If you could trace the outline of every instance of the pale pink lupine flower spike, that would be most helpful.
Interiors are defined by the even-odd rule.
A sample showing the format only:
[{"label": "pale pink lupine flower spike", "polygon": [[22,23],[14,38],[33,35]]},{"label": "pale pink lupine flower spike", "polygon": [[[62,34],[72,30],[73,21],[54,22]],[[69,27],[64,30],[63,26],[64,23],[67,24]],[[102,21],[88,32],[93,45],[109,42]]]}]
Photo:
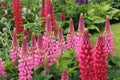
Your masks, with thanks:
[{"label": "pale pink lupine flower spike", "polygon": [[0,59],[0,76],[5,76],[6,72],[5,73],[5,68],[1,57]]},{"label": "pale pink lupine flower spike", "polygon": [[65,68],[62,72],[62,75],[61,80],[69,80],[68,74],[66,69]]},{"label": "pale pink lupine flower spike", "polygon": [[83,80],[93,80],[93,47],[90,41],[89,34],[88,35],[88,30],[85,30],[83,34],[83,40],[82,44],[80,48],[80,52],[78,54],[78,59],[79,65],[78,65],[80,69],[80,74],[81,72],[80,79]]},{"label": "pale pink lupine flower spike", "polygon": [[75,49],[75,46],[76,42],[75,44],[76,38],[74,30],[74,26],[72,18],[70,20],[68,33],[67,36],[67,48],[71,50],[74,49]]},{"label": "pale pink lupine flower spike", "polygon": [[14,66],[16,61],[17,61],[19,53],[20,48],[19,45],[17,38],[16,30],[14,28],[12,39],[12,44],[10,52],[10,57],[13,64]]},{"label": "pale pink lupine flower spike", "polygon": [[105,38],[102,36],[98,36],[98,40],[96,44],[94,58],[94,80],[107,80],[107,56],[106,49]]},{"label": "pale pink lupine flower spike", "polygon": [[76,38],[76,58],[78,53],[79,54],[80,49],[79,48],[81,47],[83,35],[85,24],[84,26],[84,21],[83,14],[81,14],[79,20],[78,28],[78,32]]},{"label": "pale pink lupine flower spike", "polygon": [[63,27],[59,26],[58,32],[58,36],[57,47],[56,45],[57,49],[57,52],[60,53],[64,53],[64,52],[66,49],[66,47],[63,34],[62,29],[62,28]]},{"label": "pale pink lupine flower spike", "polygon": [[31,55],[29,55],[27,43],[27,40],[25,36],[22,41],[22,47],[20,53],[20,58],[18,62],[19,62],[18,67],[19,72],[18,76],[19,74],[19,79],[22,80],[32,80],[32,78],[33,70],[32,72],[33,66],[33,61]]},{"label": "pale pink lupine flower spike", "polygon": [[114,43],[113,36],[110,25],[110,21],[109,21],[108,17],[106,17],[106,21],[104,33],[105,38],[107,47],[107,53],[113,55],[114,55]]}]

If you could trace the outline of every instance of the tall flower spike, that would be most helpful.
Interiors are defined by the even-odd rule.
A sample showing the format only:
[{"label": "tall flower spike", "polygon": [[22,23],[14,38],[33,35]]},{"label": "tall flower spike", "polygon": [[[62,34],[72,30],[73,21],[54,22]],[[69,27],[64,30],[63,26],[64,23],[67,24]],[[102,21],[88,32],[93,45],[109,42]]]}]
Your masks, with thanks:
[{"label": "tall flower spike", "polygon": [[19,62],[18,66],[19,74],[19,79],[22,80],[32,80],[32,78],[33,70],[32,72],[33,66],[33,60],[31,56],[32,55],[29,55],[27,43],[27,40],[25,36],[22,41],[22,48],[20,52],[21,52],[19,61],[17,62]]},{"label": "tall flower spike", "polygon": [[37,48],[34,55],[34,67],[39,67],[41,63],[45,62],[44,61],[44,57],[46,56],[44,56],[43,43],[43,38],[41,34],[38,34],[37,43]]},{"label": "tall flower spike", "polygon": [[[64,38],[61,26],[59,26],[58,33],[58,39],[56,48],[57,48],[58,53],[63,53],[64,53],[64,52],[66,49]],[[59,55],[61,54],[57,54]]]},{"label": "tall flower spike", "polygon": [[36,40],[34,32],[33,34],[32,32],[31,43],[29,52],[32,57],[35,53],[36,49]]},{"label": "tall flower spike", "polygon": [[42,23],[41,21],[41,26],[45,26],[45,18],[44,20],[45,16],[45,0],[42,0],[41,9],[40,13],[40,17],[43,21]]},{"label": "tall flower spike", "polygon": [[55,35],[56,29],[56,18],[54,12],[54,7],[52,1],[51,3],[51,18],[52,30],[54,33]]},{"label": "tall flower spike", "polygon": [[65,20],[65,14],[63,10],[62,11],[62,12],[60,16],[60,20],[63,21]]},{"label": "tall flower spike", "polygon": [[19,47],[18,41],[17,38],[16,30],[14,28],[12,39],[12,44],[10,52],[10,57],[13,64],[14,66],[15,64],[15,63],[17,60],[19,56],[18,56],[20,48]]},{"label": "tall flower spike", "polygon": [[62,75],[61,80],[69,80],[67,71],[66,70],[65,68],[62,73]]},{"label": "tall flower spike", "polygon": [[5,76],[6,72],[5,71],[4,65],[1,57],[0,59],[0,76]]},{"label": "tall flower spike", "polygon": [[20,0],[12,0],[12,3],[14,15],[14,26],[16,29],[16,33],[19,34],[23,31],[23,27],[22,14],[21,5]]},{"label": "tall flower spike", "polygon": [[103,33],[105,37],[107,48],[107,53],[112,54],[110,55],[114,55],[114,43],[113,36],[110,25],[110,21],[109,21],[108,17],[106,17],[106,21],[104,33]]},{"label": "tall flower spike", "polygon": [[47,18],[48,14],[52,13],[51,12],[51,0],[46,0],[45,7],[45,15]]},{"label": "tall flower spike", "polygon": [[49,14],[46,18],[46,24],[45,31],[45,35],[47,35],[51,34],[52,30],[51,22],[51,18]]},{"label": "tall flower spike", "polygon": [[83,33],[84,29],[84,21],[83,14],[81,14],[80,17],[78,27],[78,35],[82,35],[80,34]]},{"label": "tall flower spike", "polygon": [[107,80],[107,55],[106,51],[105,38],[102,36],[98,36],[98,40],[96,44],[94,58],[94,80]]},{"label": "tall flower spike", "polygon": [[69,30],[67,36],[67,48],[71,50],[75,48],[75,43],[76,37],[74,31],[74,26],[72,18],[70,20],[69,26]]},{"label": "tall flower spike", "polygon": [[93,47],[90,41],[89,37],[88,30],[85,30],[83,34],[83,39],[81,47],[80,48],[79,47],[80,51],[78,54],[78,59],[79,65],[78,65],[80,69],[80,74],[81,72],[80,79],[83,80],[93,80]]}]

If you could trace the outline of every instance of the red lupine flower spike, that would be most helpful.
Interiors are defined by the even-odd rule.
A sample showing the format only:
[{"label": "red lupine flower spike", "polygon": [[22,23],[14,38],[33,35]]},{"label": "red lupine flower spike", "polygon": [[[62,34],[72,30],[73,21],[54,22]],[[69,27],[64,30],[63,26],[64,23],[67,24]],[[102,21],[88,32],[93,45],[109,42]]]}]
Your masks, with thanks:
[{"label": "red lupine flower spike", "polygon": [[23,27],[22,14],[21,5],[20,0],[12,0],[12,3],[14,15],[14,26],[16,29],[16,33],[19,34],[23,31]]},{"label": "red lupine flower spike", "polygon": [[44,20],[41,24],[41,26],[45,26],[45,19],[44,21],[45,15],[45,0],[42,0],[41,9],[40,13],[40,17],[43,21]]},{"label": "red lupine flower spike", "polygon": [[74,26],[72,18],[70,20],[69,28],[69,32],[70,34],[74,34]]},{"label": "red lupine flower spike", "polygon": [[60,16],[60,20],[63,21],[65,20],[65,14],[63,10],[62,11],[62,12]]}]

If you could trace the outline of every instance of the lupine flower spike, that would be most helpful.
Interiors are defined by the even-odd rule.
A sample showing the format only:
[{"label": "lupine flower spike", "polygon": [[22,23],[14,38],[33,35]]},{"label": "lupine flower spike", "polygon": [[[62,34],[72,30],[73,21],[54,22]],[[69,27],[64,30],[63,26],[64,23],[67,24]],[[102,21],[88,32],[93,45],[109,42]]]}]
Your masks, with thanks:
[{"label": "lupine flower spike", "polygon": [[93,80],[93,47],[90,41],[89,34],[88,35],[88,30],[85,30],[83,34],[83,39],[81,47],[80,48],[79,47],[80,51],[78,54],[78,59],[79,65],[78,65],[80,69],[80,74],[81,72],[80,79],[83,80]]},{"label": "lupine flower spike", "polygon": [[1,57],[0,59],[0,76],[5,76],[6,72],[5,71],[4,65]]},{"label": "lupine flower spike", "polygon": [[54,38],[54,33],[52,32],[52,28],[50,19],[50,15],[48,15],[46,19],[46,27],[43,39],[43,48],[46,56],[47,53],[48,59],[49,67],[56,62],[56,54],[57,56],[56,49],[56,42]]},{"label": "lupine flower spike", "polygon": [[20,0],[12,0],[12,3],[14,15],[14,26],[16,29],[16,33],[19,34],[23,31],[23,26],[22,15],[21,4]]},{"label": "lupine flower spike", "polygon": [[79,48],[81,47],[83,35],[84,29],[84,23],[83,14],[81,14],[79,20],[78,29],[78,33],[76,37],[76,56],[77,58],[77,54],[78,54],[80,49]]},{"label": "lupine flower spike", "polygon": [[104,33],[105,38],[106,42],[107,47],[106,45],[107,49],[107,53],[113,55],[114,55],[114,43],[113,36],[110,25],[110,21],[109,21],[108,17],[106,17],[106,21]]},{"label": "lupine flower spike", "polygon": [[17,60],[19,56],[17,55],[19,55],[19,51],[20,49],[19,44],[17,38],[16,30],[14,28],[12,39],[12,44],[10,52],[10,57],[13,64],[13,65],[17,65],[15,63]]},{"label": "lupine flower spike", "polygon": [[76,38],[74,30],[74,26],[72,18],[70,20],[69,26],[69,30],[67,36],[67,48],[71,50],[76,48],[75,47],[76,42],[75,44]]},{"label": "lupine flower spike", "polygon": [[18,68],[19,72],[19,79],[22,80],[32,80],[32,79],[33,70],[32,72],[33,67],[33,62],[32,58],[29,54],[28,50],[27,41],[26,37],[24,37],[22,41],[22,48],[20,52],[22,52],[20,54],[20,58],[18,62],[19,62]]},{"label": "lupine flower spike", "polygon": [[36,34],[32,33],[31,42],[30,49],[30,53],[29,51],[30,55],[33,55],[35,53],[36,47],[36,40],[35,35]]},{"label": "lupine flower spike", "polygon": [[105,38],[102,36],[98,36],[98,40],[96,44],[94,58],[94,80],[107,80],[107,58],[106,47]]},{"label": "lupine flower spike", "polygon": [[63,10],[62,11],[62,12],[60,16],[60,20],[63,21],[65,20],[65,14]]},{"label": "lupine flower spike", "polygon": [[45,0],[42,0],[41,9],[40,13],[40,17],[43,21],[42,23],[41,21],[41,26],[45,26],[45,18],[44,20],[45,16]]},{"label": "lupine flower spike", "polygon": [[61,54],[62,52],[63,54],[66,49],[64,38],[62,30],[62,28],[63,27],[59,26],[58,32],[58,36],[57,47],[56,45],[57,49],[57,52]]},{"label": "lupine flower spike", "polygon": [[68,74],[66,69],[64,69],[62,73],[62,75],[61,80],[69,80]]},{"label": "lupine flower spike", "polygon": [[43,39],[42,34],[38,34],[37,43],[37,47],[36,51],[34,55],[34,65],[35,67],[39,67],[41,63],[45,62],[44,61],[44,56],[45,58],[43,47]]}]

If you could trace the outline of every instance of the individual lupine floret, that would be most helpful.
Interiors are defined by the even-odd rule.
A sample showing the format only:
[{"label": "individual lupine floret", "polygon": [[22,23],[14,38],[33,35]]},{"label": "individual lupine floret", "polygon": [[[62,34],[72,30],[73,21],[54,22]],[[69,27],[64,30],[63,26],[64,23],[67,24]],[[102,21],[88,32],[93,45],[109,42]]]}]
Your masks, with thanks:
[{"label": "individual lupine floret", "polygon": [[12,0],[13,11],[14,17],[14,26],[16,29],[16,33],[19,34],[23,31],[23,26],[22,15],[21,4],[20,0]]},{"label": "individual lupine floret", "polygon": [[76,42],[75,44],[76,40],[76,36],[74,30],[74,26],[72,18],[70,20],[69,26],[69,30],[67,36],[67,48],[71,50],[76,48],[75,47]]},{"label": "individual lupine floret", "polygon": [[66,69],[65,68],[62,72],[62,75],[61,80],[69,80],[68,74]]},{"label": "individual lupine floret", "polygon": [[102,36],[98,36],[98,40],[96,44],[94,58],[94,80],[107,80],[107,58],[106,47],[105,38]]},{"label": "individual lupine floret", "polygon": [[42,34],[38,34],[37,43],[37,48],[34,55],[34,63],[35,61],[34,65],[35,67],[39,67],[40,65],[40,64],[44,63],[44,59],[45,57],[43,47],[43,39]]},{"label": "individual lupine floret", "polygon": [[85,30],[83,34],[83,39],[82,44],[80,48],[80,52],[78,54],[78,59],[79,65],[78,65],[80,69],[80,74],[81,72],[80,79],[83,80],[93,80],[93,47],[90,41],[89,35],[87,30]]},{"label": "individual lupine floret", "polygon": [[79,53],[80,49],[79,48],[81,47],[83,35],[84,29],[84,21],[83,14],[81,14],[79,20],[78,28],[78,32],[76,38],[76,58],[78,53]]},{"label": "individual lupine floret", "polygon": [[32,79],[33,70],[32,72],[33,67],[33,60],[31,55],[29,55],[27,43],[27,40],[25,36],[22,41],[22,48],[21,49],[19,57],[20,56],[19,62],[18,60],[19,64],[18,65],[19,74],[17,75],[19,75],[19,79],[22,80],[32,80]]},{"label": "individual lupine floret", "polygon": [[113,34],[111,30],[109,18],[108,20],[108,17],[106,17],[106,21],[104,33],[103,35],[105,36],[106,43],[107,47],[106,45],[107,49],[107,53],[113,55],[114,55],[114,45]]},{"label": "individual lupine floret", "polygon": [[50,15],[48,15],[46,21],[46,27],[43,39],[43,48],[46,56],[47,53],[48,59],[49,67],[55,63],[56,61],[56,54],[57,56],[56,49],[56,40],[54,38],[54,32],[52,32],[52,28],[50,19]]},{"label": "individual lupine floret", "polygon": [[0,76],[5,76],[6,72],[5,71],[4,65],[1,57],[0,59]]},{"label": "individual lupine floret", "polygon": [[10,52],[10,57],[13,64],[14,66],[15,64],[15,63],[17,60],[19,56],[18,56],[20,52],[19,53],[20,49],[19,44],[17,38],[16,30],[14,28],[12,39],[12,44]]},{"label": "individual lupine floret", "polygon": [[57,47],[57,51],[59,54],[58,55],[62,53],[64,53],[64,52],[66,49],[66,47],[63,34],[61,26],[59,26],[58,33],[58,39],[56,49]]}]

